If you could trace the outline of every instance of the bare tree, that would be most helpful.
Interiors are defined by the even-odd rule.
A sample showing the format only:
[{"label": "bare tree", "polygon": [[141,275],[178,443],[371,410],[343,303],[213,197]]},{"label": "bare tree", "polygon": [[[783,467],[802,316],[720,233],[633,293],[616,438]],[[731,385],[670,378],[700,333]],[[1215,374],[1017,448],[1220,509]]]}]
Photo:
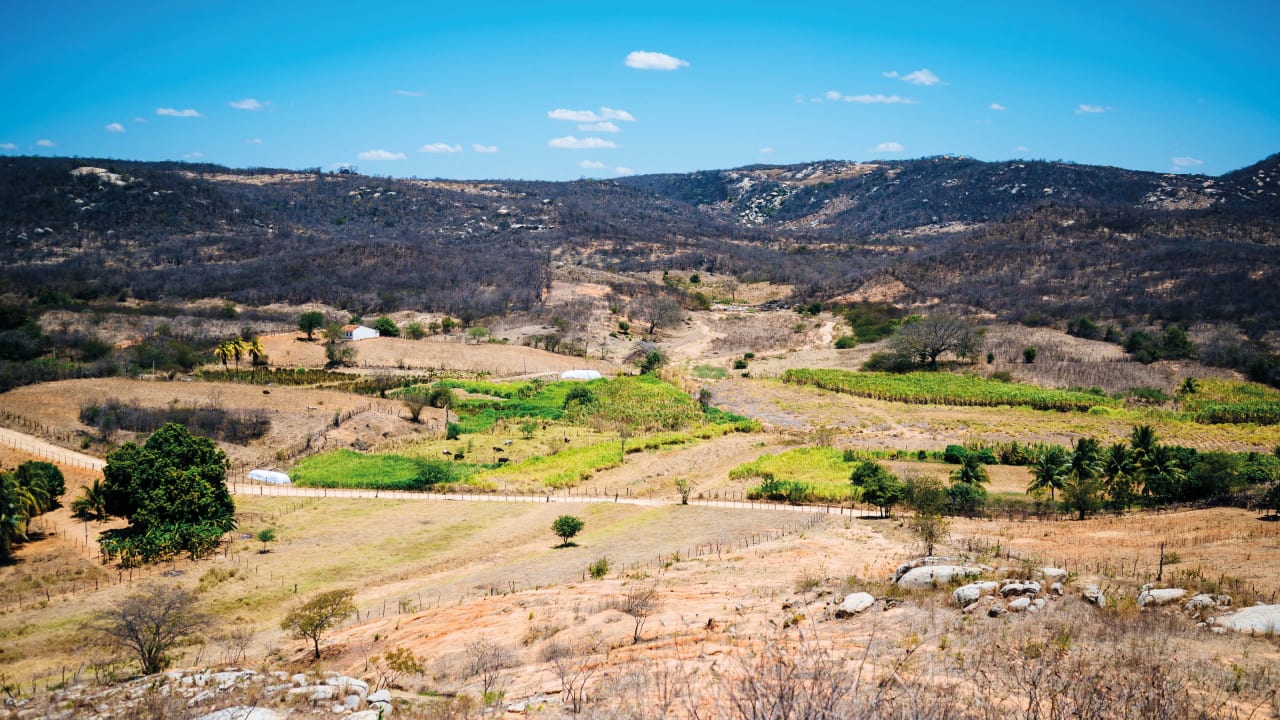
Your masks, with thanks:
[{"label": "bare tree", "polygon": [[587,685],[595,675],[603,669],[605,659],[596,656],[603,649],[607,651],[607,646],[602,636],[596,632],[570,645],[555,638],[544,648],[543,659],[549,662],[561,685],[562,700],[571,712],[576,715],[584,709],[587,701]]},{"label": "bare tree", "polygon": [[133,654],[139,662],[143,674],[154,674],[164,669],[171,659],[166,654],[182,641],[197,635],[208,627],[210,620],[209,616],[195,607],[196,598],[192,592],[178,586],[150,585],[138,593],[130,595],[117,605],[98,615],[97,628],[102,638],[109,644]]},{"label": "bare tree", "polygon": [[313,642],[314,658],[320,659],[319,643],[322,635],[357,610],[353,602],[354,589],[337,589],[322,593],[299,605],[290,611],[281,623],[282,629],[291,631],[296,638],[309,639]]},{"label": "bare tree", "polygon": [[921,512],[914,516],[909,524],[912,531],[920,541],[927,557],[933,555],[935,545],[949,537],[949,522],[940,514],[929,512]]},{"label": "bare tree", "polygon": [[660,593],[655,585],[635,585],[622,595],[614,600],[611,606],[618,611],[630,616],[634,620],[633,633],[633,644],[638,644],[645,623],[649,617],[660,609],[662,603]]},{"label": "bare tree", "polygon": [[682,319],[683,315],[680,305],[675,300],[665,297],[656,296],[642,299],[635,304],[632,310],[633,315],[644,322],[647,326],[646,334],[652,336],[657,329],[671,326],[677,324]]},{"label": "bare tree", "polygon": [[936,314],[908,321],[902,324],[889,342],[896,353],[920,363],[936,366],[938,358],[949,351],[958,358],[971,359],[977,355],[982,335],[981,330],[963,318],[944,314]]},{"label": "bare tree", "polygon": [[477,677],[481,680],[482,694],[486,696],[496,687],[501,677],[502,671],[512,666],[515,659],[511,650],[486,638],[482,638],[466,645],[464,650],[466,658],[465,671],[469,677]]}]

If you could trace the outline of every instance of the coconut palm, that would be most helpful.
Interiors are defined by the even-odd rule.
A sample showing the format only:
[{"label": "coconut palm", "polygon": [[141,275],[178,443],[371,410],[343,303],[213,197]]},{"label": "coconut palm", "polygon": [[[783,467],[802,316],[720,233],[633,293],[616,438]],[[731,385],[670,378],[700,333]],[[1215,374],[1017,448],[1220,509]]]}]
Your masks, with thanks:
[{"label": "coconut palm", "polygon": [[1158,445],[1159,439],[1154,429],[1147,425],[1134,426],[1131,432],[1130,443],[1134,465],[1140,469],[1145,467],[1148,459]]},{"label": "coconut palm", "polygon": [[1113,506],[1122,509],[1128,509],[1132,502],[1134,494],[1135,469],[1133,455],[1126,443],[1115,443],[1108,447],[1102,457],[1101,465],[1105,488]]},{"label": "coconut palm", "polygon": [[250,357],[252,363],[256,365],[265,357],[265,351],[259,339],[256,337],[244,342],[245,350]]},{"label": "coconut palm", "polygon": [[1061,489],[1070,471],[1070,462],[1065,448],[1058,445],[1051,445],[1044,448],[1037,456],[1031,467],[1033,478],[1028,487],[1028,492],[1046,489],[1050,492],[1051,501],[1053,501],[1055,491]]},{"label": "coconut palm", "polygon": [[958,469],[951,473],[951,478],[953,482],[979,486],[990,482],[989,474],[982,463],[977,453],[967,453]]},{"label": "coconut palm", "polygon": [[230,341],[223,341],[213,351],[214,356],[221,361],[225,369],[227,369],[229,361],[234,354]]},{"label": "coconut palm", "polygon": [[1077,481],[1094,479],[1102,474],[1102,454],[1100,446],[1097,440],[1091,437],[1082,437],[1077,440],[1069,461],[1069,475]]},{"label": "coconut palm", "polygon": [[76,517],[87,519],[105,520],[108,516],[106,509],[106,491],[101,478],[96,478],[91,485],[83,488],[81,496],[72,501],[71,510]]},{"label": "coconut palm", "polygon": [[239,368],[239,363],[244,356],[247,350],[247,346],[244,340],[240,338],[227,341],[228,347],[233,356],[237,371]]},{"label": "coconut palm", "polygon": [[1163,445],[1155,445],[1141,467],[1140,477],[1144,496],[1158,500],[1168,501],[1176,499],[1181,485],[1186,478],[1186,472],[1171,447]]},{"label": "coconut palm", "polygon": [[0,557],[6,557],[10,555],[14,544],[25,539],[32,508],[35,504],[35,500],[27,488],[23,487],[14,473],[0,473]]}]

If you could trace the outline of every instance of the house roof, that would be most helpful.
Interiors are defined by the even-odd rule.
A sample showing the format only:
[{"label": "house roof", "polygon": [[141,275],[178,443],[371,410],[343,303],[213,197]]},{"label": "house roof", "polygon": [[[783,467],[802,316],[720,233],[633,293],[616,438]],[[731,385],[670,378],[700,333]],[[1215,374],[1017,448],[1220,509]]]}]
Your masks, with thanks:
[{"label": "house roof", "polygon": [[342,331],[353,331],[364,326],[361,325],[351,324],[347,324],[342,327]]}]

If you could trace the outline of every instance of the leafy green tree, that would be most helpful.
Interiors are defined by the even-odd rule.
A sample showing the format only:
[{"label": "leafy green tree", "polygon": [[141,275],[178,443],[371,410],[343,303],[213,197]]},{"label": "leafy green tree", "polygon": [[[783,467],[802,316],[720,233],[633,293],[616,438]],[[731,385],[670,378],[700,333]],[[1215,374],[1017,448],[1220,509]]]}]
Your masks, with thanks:
[{"label": "leafy green tree", "polygon": [[13,473],[0,473],[0,558],[10,557],[14,545],[26,540],[27,529],[36,501],[28,489],[24,488]]},{"label": "leafy green tree", "polygon": [[1025,364],[1031,364],[1035,362],[1038,352],[1037,348],[1033,346],[1028,346],[1022,350],[1022,356]]},{"label": "leafy green tree", "polygon": [[990,477],[979,455],[975,453],[969,453],[964,457],[960,467],[951,473],[952,483],[963,483],[969,485],[980,486],[990,482]]},{"label": "leafy green tree", "polygon": [[1262,497],[1261,504],[1264,509],[1270,509],[1275,516],[1280,516],[1280,483],[1274,483]]},{"label": "leafy green tree", "polygon": [[559,547],[569,547],[571,544],[571,539],[579,533],[584,527],[584,522],[580,519],[574,516],[565,514],[558,517],[553,521],[552,528],[553,533],[562,539],[562,543]]},{"label": "leafy green tree", "polygon": [[389,316],[382,315],[373,323],[373,328],[377,330],[381,336],[392,337],[400,337],[400,330],[396,323]]},{"label": "leafy green tree", "polygon": [[917,475],[913,474],[905,477],[903,481],[904,489],[904,500],[906,505],[919,514],[940,514],[949,502],[947,489],[938,477],[931,475]]},{"label": "leafy green tree", "polygon": [[323,313],[319,311],[310,311],[302,313],[299,317],[298,324],[298,330],[306,333],[308,342],[313,340],[313,333],[324,326],[325,320]]},{"label": "leafy green tree", "polygon": [[1164,445],[1155,445],[1140,466],[1140,477],[1143,495],[1151,502],[1167,502],[1178,498],[1186,477],[1186,472],[1172,447]]},{"label": "leafy green tree", "polygon": [[274,528],[267,527],[261,530],[254,536],[259,542],[263,543],[263,547],[260,552],[264,554],[268,552],[268,543],[272,542],[276,540],[276,533]]},{"label": "leafy green tree", "polygon": [[480,326],[474,326],[469,329],[467,335],[474,341],[478,343],[489,334],[488,329]]},{"label": "leafy green tree", "polygon": [[903,501],[906,491],[899,479],[880,464],[874,461],[863,461],[856,466],[850,476],[851,486],[859,491],[861,501],[878,508],[882,517],[890,517],[893,507]]},{"label": "leafy green tree", "polygon": [[914,516],[909,523],[909,527],[922,544],[925,556],[932,556],[936,545],[944,541],[949,535],[949,524],[946,518],[934,513],[922,513]]},{"label": "leafy green tree", "polygon": [[954,482],[946,491],[949,506],[952,512],[967,516],[972,515],[986,504],[987,495],[986,490],[979,485],[962,482]]},{"label": "leafy green tree", "polygon": [[208,438],[192,436],[184,426],[169,422],[151,435],[143,446],[130,442],[108,456],[104,474],[105,508],[109,514],[128,519],[128,528],[103,532],[103,554],[107,557],[117,557],[126,562],[150,562],[185,552],[197,557],[217,545],[223,533],[235,528],[234,505],[225,483],[228,462],[224,453]]},{"label": "leafy green tree", "polygon": [[1048,490],[1050,494],[1050,501],[1054,501],[1055,491],[1062,489],[1070,471],[1070,463],[1066,449],[1058,445],[1050,445],[1042,449],[1031,466],[1032,479],[1028,487],[1028,492]]},{"label": "leafy green tree", "polygon": [[291,632],[295,638],[312,640],[315,660],[320,658],[319,645],[322,635],[358,610],[353,601],[355,590],[345,588],[323,592],[293,608],[281,622],[281,628]]},{"label": "leafy green tree", "polygon": [[1101,446],[1095,438],[1089,437],[1082,437],[1077,439],[1072,451],[1069,461],[1068,473],[1071,478],[1077,480],[1093,480],[1101,475],[1103,462]]},{"label": "leafy green tree", "polygon": [[404,336],[409,339],[416,340],[422,339],[426,335],[427,331],[423,323],[416,321],[408,322],[404,327]]},{"label": "leafy green tree", "polygon": [[349,344],[344,342],[342,326],[335,323],[326,327],[324,333],[324,348],[328,367],[335,367],[341,365],[350,365],[355,363],[356,349]]},{"label": "leafy green tree", "polygon": [[689,498],[693,487],[687,478],[679,477],[675,479],[674,483],[681,500],[681,505],[688,505]]}]

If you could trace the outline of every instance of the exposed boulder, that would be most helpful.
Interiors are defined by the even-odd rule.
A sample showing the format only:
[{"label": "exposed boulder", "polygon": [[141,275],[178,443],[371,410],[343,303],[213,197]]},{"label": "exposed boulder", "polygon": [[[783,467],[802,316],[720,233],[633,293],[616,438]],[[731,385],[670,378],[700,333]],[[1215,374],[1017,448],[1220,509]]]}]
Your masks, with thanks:
[{"label": "exposed boulder", "polygon": [[835,617],[840,618],[846,618],[858,614],[870,607],[875,603],[875,597],[865,592],[855,592],[846,596],[835,612]]},{"label": "exposed boulder", "polygon": [[1040,575],[1047,581],[1052,582],[1065,582],[1068,576],[1068,571],[1058,568],[1048,567],[1044,567],[1039,570]]},{"label": "exposed boulder", "polygon": [[280,720],[281,716],[273,710],[260,707],[239,706],[221,709],[195,718],[195,720]]},{"label": "exposed boulder", "polygon": [[1139,607],[1154,606],[1161,606],[1180,601],[1186,596],[1186,590],[1179,588],[1144,588],[1137,597],[1137,603]]},{"label": "exposed boulder", "polygon": [[953,601],[958,605],[964,607],[976,602],[982,596],[994,592],[998,584],[994,581],[982,581],[968,584],[957,588],[953,593]]},{"label": "exposed boulder", "polygon": [[1264,634],[1280,634],[1280,604],[1274,605],[1257,605],[1239,610],[1231,614],[1214,618],[1213,623],[1219,627],[1229,629],[1238,632]]},{"label": "exposed boulder", "polygon": [[1083,591],[1083,597],[1085,601],[1100,607],[1105,607],[1106,603],[1106,596],[1103,590],[1097,584],[1088,584]]},{"label": "exposed boulder", "polygon": [[933,566],[923,566],[911,569],[897,578],[896,583],[901,587],[920,589],[926,589],[949,583],[954,579],[981,575],[982,569],[977,567],[956,565],[935,565]]},{"label": "exposed boulder", "polygon": [[1011,612],[1026,612],[1031,606],[1032,601],[1030,597],[1020,597],[1007,604],[1006,609]]},{"label": "exposed boulder", "polygon": [[1041,590],[1041,584],[1036,581],[1006,581],[1001,585],[1000,592],[1001,596],[1006,597],[1015,596],[1026,596],[1033,597],[1039,594]]}]

